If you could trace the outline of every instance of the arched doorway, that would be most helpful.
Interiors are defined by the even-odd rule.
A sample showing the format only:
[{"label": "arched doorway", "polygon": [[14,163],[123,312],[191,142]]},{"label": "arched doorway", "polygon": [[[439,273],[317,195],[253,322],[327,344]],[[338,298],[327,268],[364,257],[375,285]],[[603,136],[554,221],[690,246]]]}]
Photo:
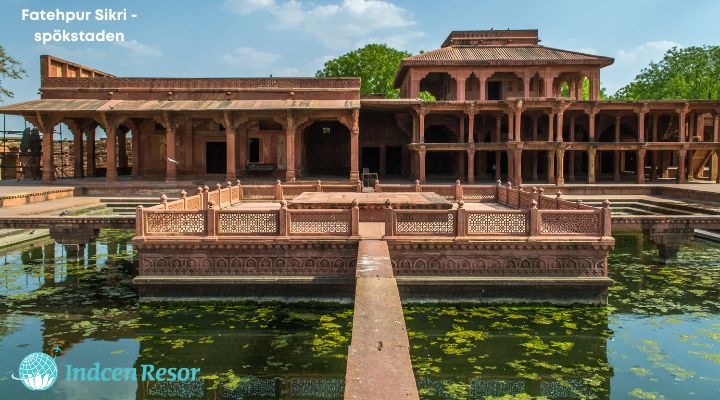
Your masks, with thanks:
[{"label": "arched doorway", "polygon": [[339,122],[335,121],[315,121],[304,129],[302,142],[303,146],[303,155],[305,175],[323,175],[340,176],[344,178],[349,177],[350,167],[350,133],[348,128]]}]

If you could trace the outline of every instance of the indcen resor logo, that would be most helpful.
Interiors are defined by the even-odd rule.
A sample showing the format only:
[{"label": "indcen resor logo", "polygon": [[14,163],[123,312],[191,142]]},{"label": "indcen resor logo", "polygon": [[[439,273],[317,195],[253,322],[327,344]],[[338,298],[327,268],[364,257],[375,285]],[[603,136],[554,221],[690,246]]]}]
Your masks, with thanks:
[{"label": "indcen resor logo", "polygon": [[54,384],[58,376],[58,370],[54,358],[44,353],[38,352],[30,354],[23,359],[20,364],[18,370],[18,376],[12,375],[12,379],[20,380],[29,390],[47,390]]}]

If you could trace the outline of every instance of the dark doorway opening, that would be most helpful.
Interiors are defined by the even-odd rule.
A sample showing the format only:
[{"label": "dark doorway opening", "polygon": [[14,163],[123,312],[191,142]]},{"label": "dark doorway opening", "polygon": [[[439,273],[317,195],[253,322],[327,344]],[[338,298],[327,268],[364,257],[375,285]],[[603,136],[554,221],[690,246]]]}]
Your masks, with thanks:
[{"label": "dark doorway opening", "polygon": [[447,151],[434,151],[426,153],[426,172],[428,176],[432,176],[440,178],[456,178],[457,157],[458,153]]},{"label": "dark doorway opening", "polygon": [[206,174],[221,174],[226,172],[226,152],[227,150],[225,142],[206,142]]},{"label": "dark doorway opening", "polygon": [[379,173],[380,169],[380,147],[362,147],[362,164],[361,168],[364,170],[366,168],[372,173]]},{"label": "dark doorway opening", "polygon": [[260,138],[249,138],[249,148],[248,161],[251,163],[260,163]]},{"label": "dark doorway opening", "polygon": [[393,175],[398,175],[398,176],[402,174],[402,150],[401,146],[387,146],[386,149],[386,175],[390,176]]},{"label": "dark doorway opening", "polygon": [[305,165],[306,175],[322,175],[339,176],[348,177],[350,170],[350,132],[348,128],[342,124],[336,121],[318,121],[305,128],[302,141],[303,145],[303,160],[305,160]]},{"label": "dark doorway opening", "polygon": [[501,98],[501,82],[499,81],[491,81],[487,83],[488,87],[487,96],[488,96],[488,100],[500,100]]}]

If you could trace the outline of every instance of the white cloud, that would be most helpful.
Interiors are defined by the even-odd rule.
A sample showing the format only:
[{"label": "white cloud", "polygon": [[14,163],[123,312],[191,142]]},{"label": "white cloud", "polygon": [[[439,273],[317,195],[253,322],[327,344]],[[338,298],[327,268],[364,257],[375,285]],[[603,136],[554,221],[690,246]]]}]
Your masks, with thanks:
[{"label": "white cloud", "polygon": [[[358,42],[367,42],[367,38],[374,37],[379,37],[381,41],[406,46],[412,38],[422,36],[422,32],[404,32],[398,33],[398,29],[405,29],[417,25],[409,11],[401,7],[384,0],[344,0],[337,4],[315,5],[304,5],[296,0],[289,0],[279,4],[269,0],[229,0],[226,4],[230,2],[246,3],[251,2],[254,7],[236,9],[236,7],[228,8],[233,12],[243,15],[256,10],[266,10],[271,14],[274,20],[272,28],[279,30],[294,29],[307,34],[318,40],[328,47],[333,49],[346,48]],[[263,6],[256,6],[262,2]]]},{"label": "white cloud", "polygon": [[226,0],[223,5],[228,10],[232,12],[240,15],[244,15],[248,14],[257,10],[268,8],[274,6],[274,0]]},{"label": "white cloud", "polygon": [[673,41],[665,40],[653,41],[644,43],[631,50],[627,50],[619,49],[617,55],[617,60],[621,62],[633,62],[640,61],[647,64],[651,61],[658,61],[665,53],[665,52],[673,47],[682,47],[680,44]]},{"label": "white cloud", "polygon": [[595,48],[591,47],[583,47],[576,51],[580,51],[578,52],[589,54],[597,54],[598,52],[599,51]]},{"label": "white cloud", "polygon": [[224,54],[221,58],[226,64],[243,67],[249,70],[262,70],[273,65],[275,63],[283,57],[281,55],[274,53],[266,52],[249,47],[240,47],[230,53]]},{"label": "white cloud", "polygon": [[150,56],[155,57],[162,56],[162,53],[158,47],[144,44],[139,42],[136,40],[129,40],[131,41],[114,42],[119,46],[129,50],[133,53],[140,56]]}]

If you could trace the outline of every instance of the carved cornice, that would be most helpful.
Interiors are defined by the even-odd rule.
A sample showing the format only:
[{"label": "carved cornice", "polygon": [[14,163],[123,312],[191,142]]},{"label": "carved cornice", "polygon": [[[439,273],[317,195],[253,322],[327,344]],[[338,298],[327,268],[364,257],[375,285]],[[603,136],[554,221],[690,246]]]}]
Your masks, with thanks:
[{"label": "carved cornice", "polygon": [[109,89],[134,88],[172,90],[193,89],[220,89],[224,90],[264,88],[295,89],[360,89],[360,78],[130,78],[105,77],[95,78],[79,78],[57,77],[42,79],[41,88],[86,88]]}]

